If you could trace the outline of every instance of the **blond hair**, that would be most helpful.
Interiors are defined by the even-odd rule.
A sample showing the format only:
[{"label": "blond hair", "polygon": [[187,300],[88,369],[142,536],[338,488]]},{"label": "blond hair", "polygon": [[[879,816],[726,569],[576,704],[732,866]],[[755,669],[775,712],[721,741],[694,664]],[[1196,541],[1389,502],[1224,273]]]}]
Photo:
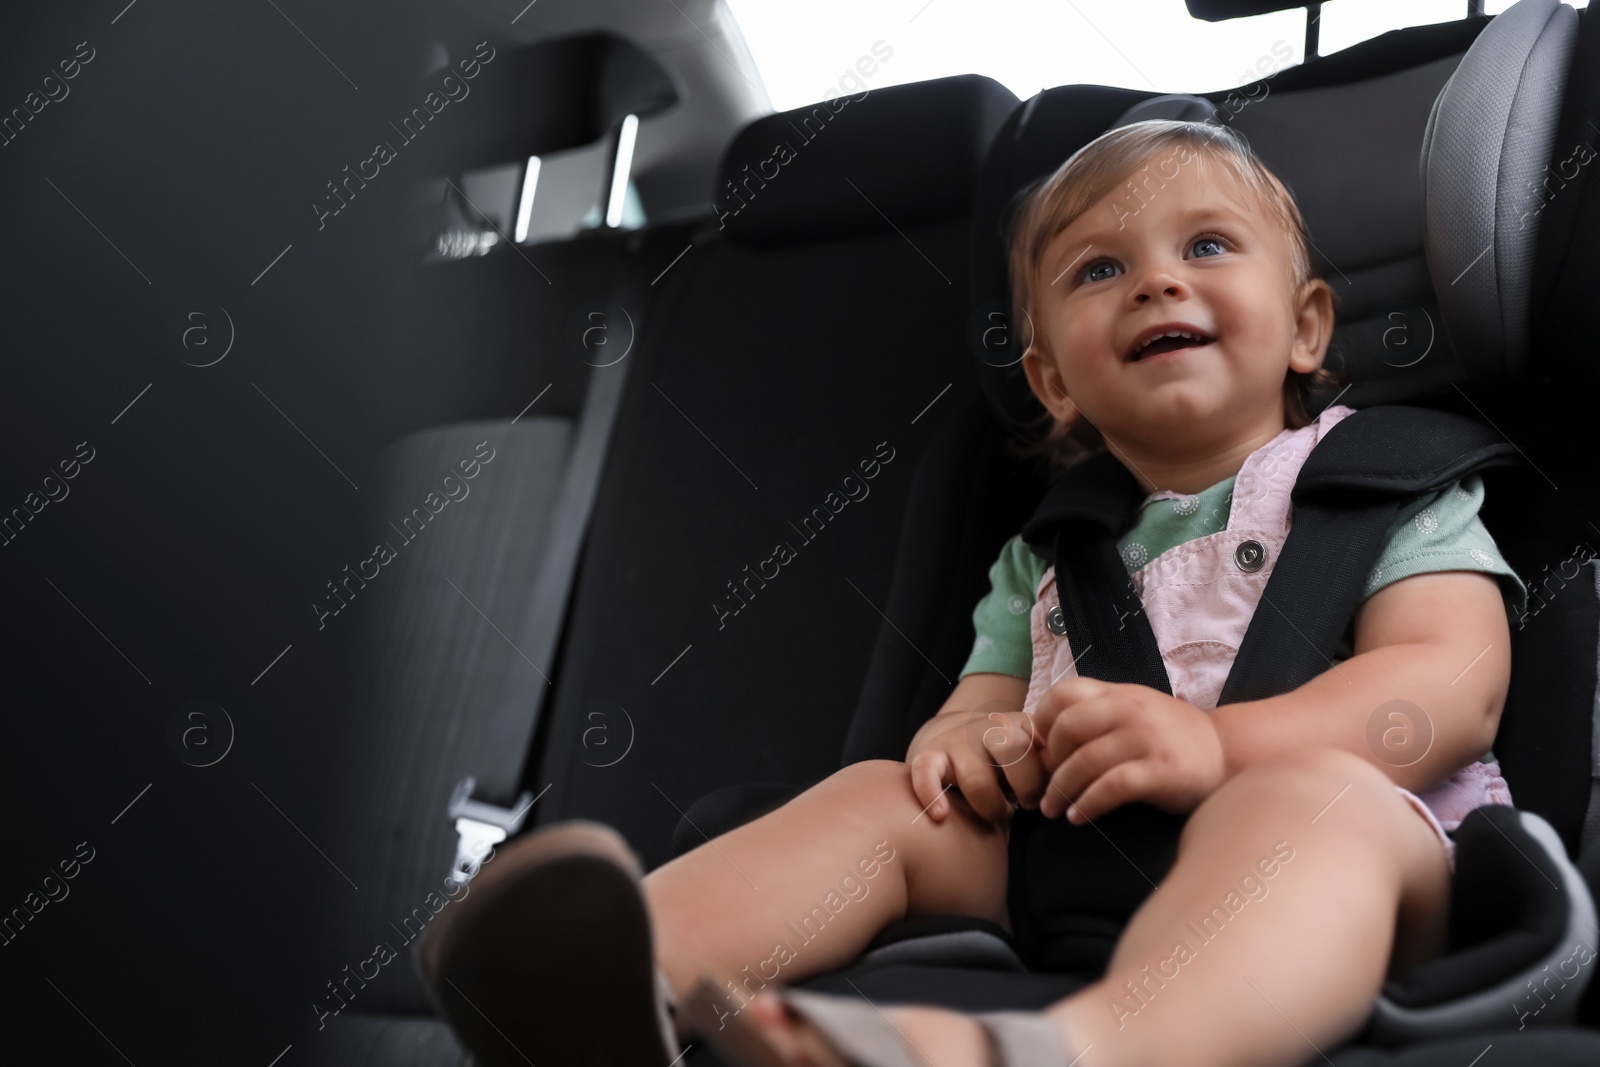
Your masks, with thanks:
[{"label": "blond hair", "polygon": [[[1230,128],[1203,122],[1148,119],[1111,130],[1079,149],[1050,176],[1021,194],[1009,242],[1009,272],[1017,337],[1023,352],[1033,345],[1047,358],[1054,358],[1042,338],[1033,337],[1038,288],[1036,283],[1041,257],[1049,243],[1095,204],[1121,186],[1126,187],[1133,214],[1143,205],[1143,191],[1162,186],[1177,173],[1163,174],[1164,167],[1180,155],[1179,166],[1192,161],[1203,169],[1209,160],[1224,167],[1271,212],[1289,239],[1291,267],[1295,289],[1318,277],[1310,256],[1307,225],[1291,193],[1253,152],[1240,134]],[[1046,413],[1049,428],[1042,438],[1016,451],[1022,456],[1047,455],[1056,466],[1069,467],[1105,449],[1103,436],[1081,416],[1065,429]],[[1308,411],[1313,392],[1343,384],[1343,378],[1323,367],[1307,374],[1290,369],[1284,382],[1285,416],[1289,429],[1299,429],[1312,421]],[[1153,172],[1152,161],[1157,155],[1164,156]]]}]

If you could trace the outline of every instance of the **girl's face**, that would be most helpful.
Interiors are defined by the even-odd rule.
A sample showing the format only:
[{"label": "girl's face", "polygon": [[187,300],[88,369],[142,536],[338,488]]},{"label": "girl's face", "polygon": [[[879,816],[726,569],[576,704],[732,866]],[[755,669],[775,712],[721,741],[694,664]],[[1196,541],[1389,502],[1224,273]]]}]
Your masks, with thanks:
[{"label": "girl's face", "polygon": [[[1179,149],[1153,156],[1129,177],[1144,184],[1138,197],[1124,184],[1102,198],[1047,245],[1041,260],[1034,345],[1025,356],[1025,368],[1036,394],[1059,422],[1069,422],[1081,413],[1117,448],[1165,471],[1187,454],[1214,455],[1267,441],[1284,429],[1283,386],[1289,368],[1308,373],[1321,365],[1333,319],[1326,283],[1315,281],[1295,291],[1289,235],[1227,167]],[[1175,330],[1191,337],[1165,337]]]}]

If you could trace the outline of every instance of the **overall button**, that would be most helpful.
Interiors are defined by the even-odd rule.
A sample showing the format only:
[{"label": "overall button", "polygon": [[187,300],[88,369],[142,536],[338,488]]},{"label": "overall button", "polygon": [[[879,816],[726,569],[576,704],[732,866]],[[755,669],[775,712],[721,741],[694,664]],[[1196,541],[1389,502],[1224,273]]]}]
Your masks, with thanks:
[{"label": "overall button", "polygon": [[1065,636],[1067,632],[1067,627],[1061,607],[1058,605],[1051,608],[1047,615],[1047,627],[1054,634],[1058,636]]},{"label": "overall button", "polygon": [[1247,572],[1255,572],[1261,568],[1265,560],[1265,550],[1263,545],[1258,541],[1251,539],[1242,542],[1237,546],[1235,556],[1236,563],[1241,570]]}]

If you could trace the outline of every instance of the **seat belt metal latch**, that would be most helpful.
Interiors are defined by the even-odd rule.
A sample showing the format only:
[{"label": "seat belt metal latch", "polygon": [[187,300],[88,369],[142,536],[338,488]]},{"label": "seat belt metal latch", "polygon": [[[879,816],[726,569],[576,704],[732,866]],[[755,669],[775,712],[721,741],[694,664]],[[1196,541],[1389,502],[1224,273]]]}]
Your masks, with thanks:
[{"label": "seat belt metal latch", "polygon": [[457,783],[446,810],[454,820],[458,838],[457,852],[448,879],[453,886],[465,885],[475,876],[484,858],[493,847],[520,830],[534,798],[530,792],[524,791],[517,799],[515,809],[509,809],[471,798],[477,782],[473,776],[467,776]]}]

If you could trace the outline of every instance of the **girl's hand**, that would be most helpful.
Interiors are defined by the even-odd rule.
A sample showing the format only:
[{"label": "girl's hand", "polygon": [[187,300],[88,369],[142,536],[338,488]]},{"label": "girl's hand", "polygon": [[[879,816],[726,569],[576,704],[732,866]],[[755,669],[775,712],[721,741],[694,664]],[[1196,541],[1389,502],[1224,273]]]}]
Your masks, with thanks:
[{"label": "girl's hand", "polygon": [[948,815],[953,798],[949,793],[957,791],[976,813],[998,827],[1008,820],[1013,807],[1001,788],[1002,777],[1024,808],[1036,807],[1048,774],[1040,758],[1041,746],[1030,719],[1017,707],[1001,700],[992,700],[977,708],[944,710],[922,726],[909,746],[906,762],[911,770],[913,789],[932,820],[939,823]]},{"label": "girl's hand", "polygon": [[1226,774],[1222,743],[1209,714],[1188,703],[1144,685],[1111,683],[1081,675],[1059,681],[1041,698],[1035,711],[1035,728],[1044,740],[1043,763],[1051,775],[1039,809],[1049,818],[1068,810],[1068,821],[1079,826],[1128,802],[1145,801],[1174,814],[1188,813],[1221,784]]}]

